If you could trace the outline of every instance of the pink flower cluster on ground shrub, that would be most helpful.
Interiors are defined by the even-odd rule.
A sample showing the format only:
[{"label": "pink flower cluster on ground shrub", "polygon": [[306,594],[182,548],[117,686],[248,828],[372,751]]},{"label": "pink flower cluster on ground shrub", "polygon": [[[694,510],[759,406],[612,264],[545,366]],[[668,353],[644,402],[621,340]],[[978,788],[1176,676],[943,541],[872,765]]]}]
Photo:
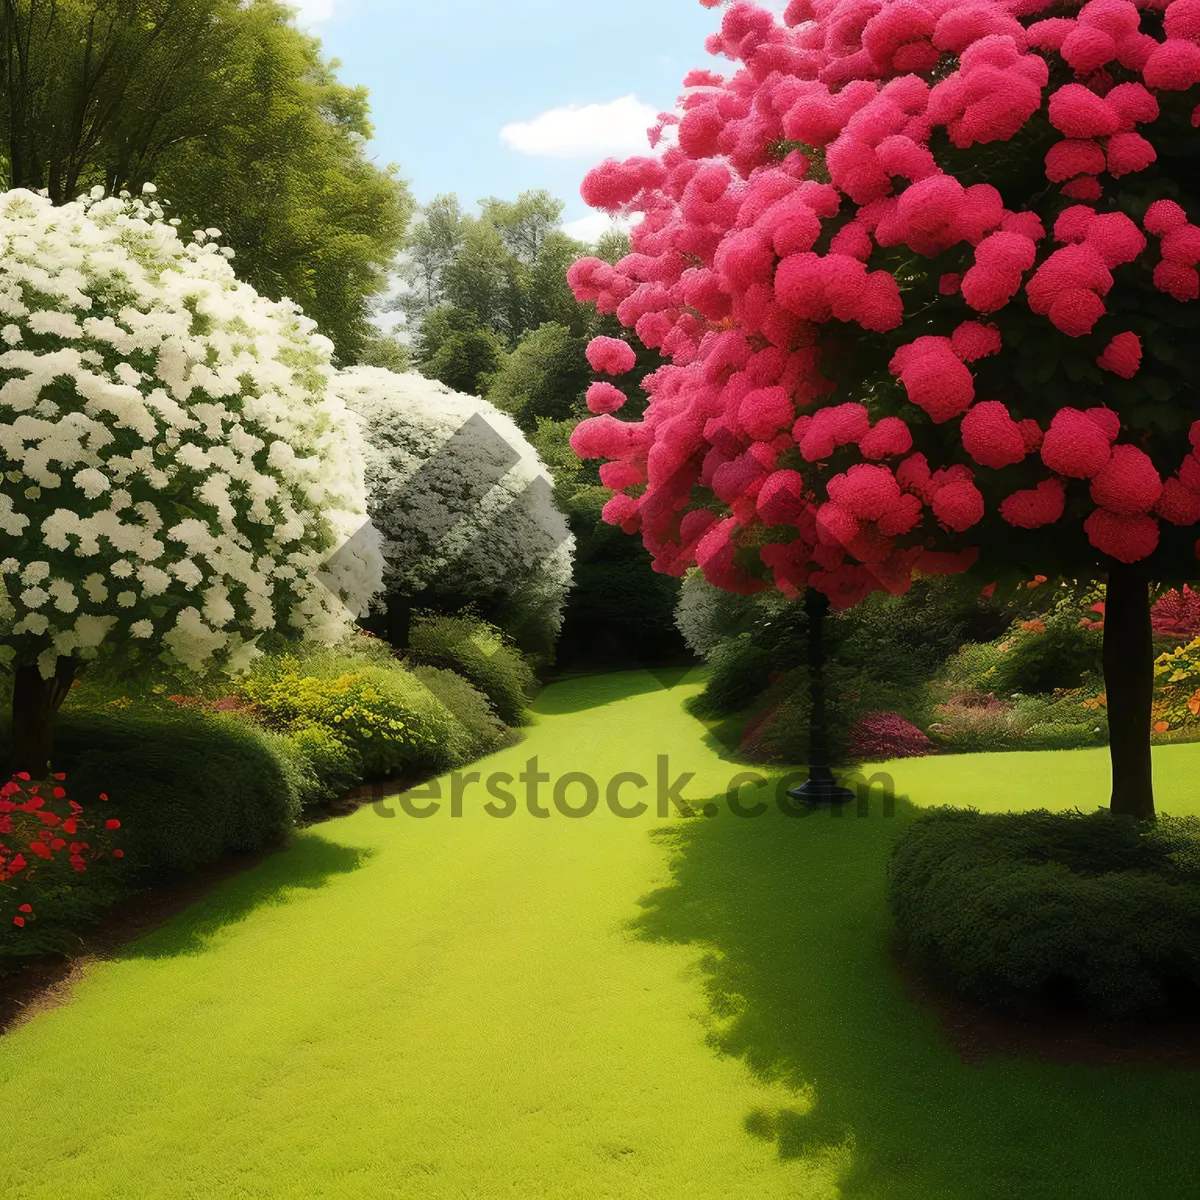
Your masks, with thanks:
[{"label": "pink flower cluster on ground shrub", "polygon": [[[677,112],[662,115],[650,138],[660,152],[598,165],[581,188],[586,201],[609,212],[639,214],[628,255],[615,264],[585,257],[568,272],[575,297],[611,314],[667,362],[643,382],[651,400],[641,421],[619,421],[610,388],[596,384],[571,442],[579,456],[608,460],[606,520],[642,537],[657,570],[677,576],[696,564],[717,587],[748,594],[772,583],[789,596],[811,585],[843,609],[875,589],[903,593],[914,574],[965,571],[978,557],[973,532],[990,511],[1013,529],[1033,529],[1062,520],[1069,496],[1082,498],[1081,529],[1094,551],[1128,563],[1145,559],[1159,546],[1161,522],[1191,527],[1200,520],[1200,422],[1191,425],[1191,452],[1162,471],[1106,402],[1021,414],[1011,402],[977,394],[978,363],[1024,350],[1004,343],[1005,310],[1014,305],[1040,324],[1042,339],[1099,338],[1089,355],[1100,380],[1133,380],[1143,368],[1144,344],[1109,301],[1121,271],[1144,270],[1146,287],[1182,303],[1200,298],[1200,229],[1177,201],[1161,197],[1130,216],[1117,202],[1160,157],[1159,128],[1175,96],[1200,82],[1200,0],[1094,0],[1051,17],[1046,0],[792,0],[781,20],[748,2],[729,5],[708,49],[739,63],[731,77],[694,71]],[[954,176],[989,147],[1030,136],[1047,146],[1042,182],[1011,210],[995,186]],[[901,411],[886,412],[838,387],[836,366],[863,337],[882,337]],[[916,263],[939,258],[932,299],[919,309],[958,316],[917,321],[901,257]],[[588,349],[592,366],[611,375],[627,368],[634,354],[620,339],[603,338]],[[914,435],[938,427],[960,432],[956,454],[937,461],[914,449]],[[993,485],[990,474],[1020,467],[1021,475]]]},{"label": "pink flower cluster on ground shrub", "polygon": [[933,742],[918,728],[897,713],[870,713],[863,716],[851,729],[848,741],[848,753],[852,758],[865,761],[883,761],[895,758],[924,756],[934,752]]}]

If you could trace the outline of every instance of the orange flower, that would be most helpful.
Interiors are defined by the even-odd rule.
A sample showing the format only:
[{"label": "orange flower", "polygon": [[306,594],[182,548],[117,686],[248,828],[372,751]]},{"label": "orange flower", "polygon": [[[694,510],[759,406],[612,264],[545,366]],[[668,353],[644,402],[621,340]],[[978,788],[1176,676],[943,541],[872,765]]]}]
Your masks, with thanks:
[{"label": "orange flower", "polygon": [[1193,716],[1200,714],[1200,690],[1199,688],[1187,702],[1187,706]]},{"label": "orange flower", "polygon": [[1040,634],[1046,632],[1046,626],[1041,620],[1036,618],[1021,623],[1021,631]]},{"label": "orange flower", "polygon": [[1156,734],[1164,734],[1170,729],[1169,722],[1160,720],[1153,725],[1153,732]]}]

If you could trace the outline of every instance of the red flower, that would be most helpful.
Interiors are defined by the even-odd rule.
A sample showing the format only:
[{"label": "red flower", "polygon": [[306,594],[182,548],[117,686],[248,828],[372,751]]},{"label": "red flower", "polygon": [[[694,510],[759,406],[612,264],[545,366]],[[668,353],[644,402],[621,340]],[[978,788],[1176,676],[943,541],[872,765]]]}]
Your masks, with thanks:
[{"label": "red flower", "polygon": [[110,819],[105,822],[105,828],[109,830],[114,830],[120,828],[121,824],[120,820],[116,819]]},{"label": "red flower", "polygon": [[19,906],[19,911],[23,913],[32,913],[32,906],[27,903]]},{"label": "red flower", "polygon": [[29,781],[31,777],[28,772],[17,772],[14,778],[25,781]]},{"label": "red flower", "polygon": [[52,839],[50,843],[51,849],[57,852],[65,848],[67,844],[65,840],[61,837],[57,837]]},{"label": "red flower", "polygon": [[24,869],[27,864],[25,859],[22,854],[17,854],[8,865],[10,875],[18,872]]},{"label": "red flower", "polygon": [[49,859],[53,857],[52,851],[47,845],[39,841],[34,841],[29,844],[29,850],[38,856],[45,859]]},{"label": "red flower", "polygon": [[25,922],[23,917],[18,916],[13,918],[13,924],[19,927],[24,927]]},{"label": "red flower", "polygon": [[107,802],[109,799],[108,795],[104,793],[99,793],[99,799],[104,802]]},{"label": "red flower", "polygon": [[61,772],[53,773],[53,778],[62,781],[66,779],[66,774]]},{"label": "red flower", "polygon": [[60,787],[55,787],[52,794],[55,799],[62,799],[66,797],[66,790]]},{"label": "red flower", "polygon": [[111,852],[111,856],[115,859],[119,859],[124,857],[124,851],[121,849],[115,849]]},{"label": "red flower", "polygon": [[64,821],[62,825],[63,832],[72,835],[76,833],[77,829],[77,823],[74,817],[71,817]]}]

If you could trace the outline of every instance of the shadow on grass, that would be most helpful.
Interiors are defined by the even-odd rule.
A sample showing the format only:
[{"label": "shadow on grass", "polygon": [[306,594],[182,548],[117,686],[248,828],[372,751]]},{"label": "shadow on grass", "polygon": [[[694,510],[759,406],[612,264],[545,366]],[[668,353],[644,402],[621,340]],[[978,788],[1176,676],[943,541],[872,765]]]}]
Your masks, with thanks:
[{"label": "shadow on grass", "polygon": [[316,890],[364,865],[373,852],[337,844],[311,832],[297,834],[288,846],[247,870],[221,883],[205,896],[159,929],[124,946],[117,957],[161,959],[204,952],[212,936],[224,928],[241,922],[260,907],[284,902],[290,892],[296,889]]},{"label": "shadow on grass", "polygon": [[565,678],[554,682],[542,691],[530,706],[532,712],[539,715],[561,715],[589,710],[640,695],[672,688],[683,681],[696,668],[691,666],[665,667],[593,674]]},{"label": "shadow on grass", "polygon": [[1200,1196],[1200,1148],[1193,1132],[1200,1115],[1200,1090],[1194,1072],[1079,1068],[1005,1059],[967,1066],[945,1044],[932,1019],[908,998],[888,959],[885,869],[893,839],[916,814],[912,805],[900,798],[893,819],[884,819],[878,797],[864,819],[850,806],[834,817],[827,810],[799,819],[772,812],[758,819],[695,819],[655,834],[674,851],[671,884],[645,897],[634,929],[644,939],[695,946],[708,1003],[708,1041],[717,1053],[738,1057],[759,1080],[794,1090],[797,1105],[745,1114],[746,1134],[773,1142],[781,1159],[818,1158],[839,1151],[845,1164],[839,1195],[867,1200],[998,1200],[1002,1197],[1152,1197],[1161,1200]]}]

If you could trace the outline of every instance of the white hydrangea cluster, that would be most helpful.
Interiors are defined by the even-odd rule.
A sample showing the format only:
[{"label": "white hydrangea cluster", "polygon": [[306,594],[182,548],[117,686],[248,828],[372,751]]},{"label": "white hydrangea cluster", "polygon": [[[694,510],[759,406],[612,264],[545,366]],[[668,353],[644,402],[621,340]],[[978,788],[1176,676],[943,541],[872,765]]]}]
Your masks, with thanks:
[{"label": "white hydrangea cluster", "polygon": [[544,464],[513,420],[485,400],[457,392],[414,373],[398,374],[377,368],[353,367],[338,373],[333,389],[362,419],[368,444],[367,478],[371,519],[383,538],[386,592],[407,597],[502,600],[496,618],[527,642],[552,641],[561,624],[561,611],[572,581],[573,536],[553,501],[552,485]]},{"label": "white hydrangea cluster", "polygon": [[12,660],[38,663],[48,676],[59,654],[86,658],[133,643],[197,670],[217,665],[236,670],[252,659],[264,634],[275,630],[326,642],[340,638],[382,585],[378,543],[360,532],[367,523],[362,440],[357,420],[331,391],[330,344],[291,302],[271,302],[237,279],[213,230],[199,231],[185,244],[156,201],[93,196],[56,208],[43,196],[16,189],[0,196],[0,639]]}]

